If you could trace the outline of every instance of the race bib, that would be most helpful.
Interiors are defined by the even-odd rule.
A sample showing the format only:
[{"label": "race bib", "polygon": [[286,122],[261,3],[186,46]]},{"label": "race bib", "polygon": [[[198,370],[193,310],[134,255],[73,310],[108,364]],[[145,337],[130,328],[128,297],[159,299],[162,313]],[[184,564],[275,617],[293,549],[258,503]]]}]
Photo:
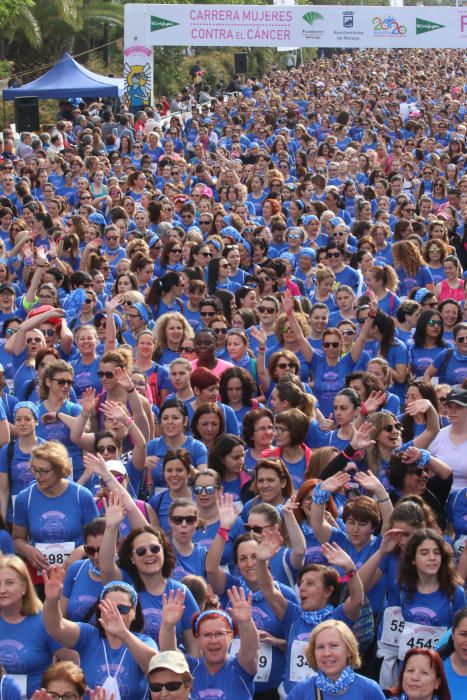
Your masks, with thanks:
[{"label": "race bib", "polygon": [[458,560],[464,551],[467,538],[467,535],[462,535],[455,541],[454,546],[454,551],[457,558]]},{"label": "race bib", "polygon": [[385,608],[383,620],[383,627],[381,641],[385,644],[392,646],[399,647],[400,639],[401,635],[404,630],[404,619],[402,615],[401,608],[396,606]]},{"label": "race bib", "polygon": [[27,700],[27,674],[8,674],[18,685],[20,689],[21,695],[22,700]]},{"label": "race bib", "polygon": [[[269,679],[272,667],[272,649],[271,645],[261,642],[260,645],[258,655],[258,670],[255,676],[255,682],[260,683],[266,683]],[[240,640],[236,637],[232,642],[230,647],[229,654],[235,656],[237,655],[240,647]]]},{"label": "race bib", "polygon": [[447,627],[422,625],[416,623],[406,622],[400,639],[398,659],[403,660],[408,650],[416,648],[434,650],[442,635],[447,631]]},{"label": "race bib", "polygon": [[[75,549],[75,542],[62,542],[60,543],[36,543],[35,546],[46,558],[48,562],[48,566],[57,565],[63,566],[66,560]],[[37,571],[38,575],[42,573],[41,571]]]},{"label": "race bib", "polygon": [[308,640],[296,640],[292,643],[290,666],[290,681],[298,683],[316,675],[316,673],[309,665],[306,658],[306,649],[308,645]]}]

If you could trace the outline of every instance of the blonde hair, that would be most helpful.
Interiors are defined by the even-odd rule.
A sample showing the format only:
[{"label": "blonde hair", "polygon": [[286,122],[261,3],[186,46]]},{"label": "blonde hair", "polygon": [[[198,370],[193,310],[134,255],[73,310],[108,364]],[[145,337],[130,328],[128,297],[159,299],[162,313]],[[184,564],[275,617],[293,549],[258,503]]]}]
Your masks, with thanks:
[{"label": "blonde hair", "polygon": [[109,352],[105,353],[101,358],[100,363],[106,363],[115,364],[118,368],[126,369],[129,373],[133,367],[133,354],[132,349],[127,346],[125,346]]},{"label": "blonde hair", "polygon": [[70,476],[72,473],[71,461],[66,447],[61,443],[55,440],[51,440],[34,447],[31,452],[31,461],[36,458],[43,460],[49,463],[60,477],[64,478]]},{"label": "blonde hair", "polygon": [[335,275],[333,271],[329,268],[325,267],[323,264],[319,263],[316,269],[316,282],[318,283],[322,282],[327,279],[333,279],[335,282]]},{"label": "blonde hair", "polygon": [[361,667],[361,660],[359,652],[358,642],[354,634],[346,624],[340,620],[328,619],[316,626],[311,633],[305,653],[307,661],[311,668],[317,672],[319,669],[316,660],[315,651],[318,634],[328,629],[334,629],[339,632],[347,648],[348,654],[348,664],[354,669]]},{"label": "blonde hair", "polygon": [[42,610],[42,603],[37,594],[33,584],[28,570],[24,561],[19,557],[15,555],[6,555],[0,557],[0,569],[10,568],[15,571],[25,585],[25,592],[22,598],[21,608],[20,613],[25,616],[34,615],[38,613]]},{"label": "blonde hair", "polygon": [[163,314],[157,321],[153,333],[155,340],[157,350],[161,351],[167,348],[167,344],[166,329],[169,322],[174,320],[179,322],[182,326],[184,330],[182,342],[188,338],[193,338],[194,334],[193,329],[183,315],[179,312],[175,312],[173,313],[169,313]]}]

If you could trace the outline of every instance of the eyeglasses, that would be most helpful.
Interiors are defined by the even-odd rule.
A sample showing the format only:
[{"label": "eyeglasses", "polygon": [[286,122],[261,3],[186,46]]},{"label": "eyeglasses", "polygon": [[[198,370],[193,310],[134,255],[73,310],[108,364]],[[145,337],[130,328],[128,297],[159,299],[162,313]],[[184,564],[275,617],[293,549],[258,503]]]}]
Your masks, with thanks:
[{"label": "eyeglasses", "polygon": [[193,353],[195,348],[187,346],[182,346],[181,348],[181,352],[189,353]]},{"label": "eyeglasses", "polygon": [[447,402],[447,400],[446,396],[442,397],[443,396],[438,396],[438,401],[439,403],[443,403],[443,404]]},{"label": "eyeglasses", "polygon": [[58,694],[54,692],[47,692],[47,694],[50,698],[52,700],[79,700],[79,695],[75,693],[71,692],[66,692],[63,694]]},{"label": "eyeglasses", "polygon": [[274,430],[277,434],[281,434],[287,432],[289,432],[289,428],[288,427],[282,426],[278,425],[280,426],[274,426]]},{"label": "eyeglasses", "polygon": [[273,526],[269,525],[263,526],[246,524],[245,523],[244,528],[247,532],[253,532],[254,534],[261,535],[264,529],[268,528]]},{"label": "eyeglasses", "polygon": [[177,525],[182,525],[184,521],[188,524],[186,525],[192,525],[196,523],[198,518],[194,515],[184,516],[171,515],[170,518],[173,523]]},{"label": "eyeglasses", "polygon": [[223,263],[218,266],[221,268],[230,268],[230,264],[228,263]]},{"label": "eyeglasses", "polygon": [[84,550],[87,555],[92,557],[93,556],[100,552],[100,547],[96,547],[89,545],[84,545]]},{"label": "eyeglasses", "polygon": [[97,376],[101,379],[105,377],[107,379],[112,379],[114,376],[114,372],[110,371],[98,371],[97,374]]},{"label": "eyeglasses", "polygon": [[459,336],[455,338],[455,342],[457,342],[461,344],[467,343],[467,336],[465,336],[459,337]]},{"label": "eyeglasses", "polygon": [[211,496],[215,494],[218,489],[218,487],[212,485],[204,486],[198,485],[193,488],[194,493],[199,496],[203,494],[204,493]]},{"label": "eyeglasses", "polygon": [[361,325],[363,325],[365,322],[367,318],[366,316],[364,317],[359,317],[357,318],[357,322]]},{"label": "eyeglasses", "polygon": [[193,218],[193,214],[184,214],[180,216],[182,217],[180,218],[185,219],[189,219]]},{"label": "eyeglasses", "polygon": [[150,692],[159,693],[164,689],[168,692],[175,692],[180,689],[183,685],[183,681],[172,681],[165,683],[159,683],[155,682],[153,683],[149,683]]},{"label": "eyeglasses", "polygon": [[126,318],[129,319],[136,319],[140,318],[140,315],[138,314],[126,314]]},{"label": "eyeglasses", "polygon": [[257,308],[260,313],[266,313],[270,315],[272,315],[276,312],[276,308],[274,307],[267,307],[261,306]]},{"label": "eyeglasses", "polygon": [[69,379],[59,378],[52,378],[51,381],[56,381],[58,385],[62,387],[66,386],[71,387],[73,384],[73,380]]},{"label": "eyeglasses", "polygon": [[31,338],[27,338],[26,343],[28,344],[35,343],[39,343],[41,342],[41,338],[33,338],[29,337]]},{"label": "eyeglasses", "polygon": [[333,341],[335,342],[330,341],[326,341],[324,342],[323,343],[323,347],[326,348],[331,348],[331,347],[335,349],[339,348],[340,344],[339,342]]},{"label": "eyeglasses", "polygon": [[49,469],[44,469],[35,467],[31,464],[30,470],[32,473],[38,475],[42,476],[46,476],[46,475],[54,470],[53,468]]},{"label": "eyeglasses", "polygon": [[96,448],[96,452],[99,454],[104,454],[107,452],[112,455],[115,455],[117,452],[117,447],[114,445],[98,445]]},{"label": "eyeglasses", "polygon": [[383,427],[383,430],[386,432],[391,433],[395,431],[400,432],[402,429],[402,424],[398,423],[394,423],[396,424],[389,424]]},{"label": "eyeglasses", "polygon": [[254,428],[254,432],[273,432],[275,429],[273,425],[271,424],[272,425],[263,426],[257,427],[259,428]]},{"label": "eyeglasses", "polygon": [[162,548],[161,545],[157,544],[152,544],[148,546],[141,546],[133,550],[133,554],[135,554],[139,557],[143,556],[148,552],[152,554],[159,554]]},{"label": "eyeglasses", "polygon": [[326,257],[329,259],[335,258],[336,259],[342,256],[340,252],[335,252],[337,253],[327,253]]},{"label": "eyeglasses", "polygon": [[116,606],[118,611],[121,615],[125,615],[129,613],[132,609],[132,606],[130,605],[124,605],[120,604]]},{"label": "eyeglasses", "polygon": [[431,319],[427,321],[427,325],[431,327],[442,327],[443,324],[441,320]]},{"label": "eyeglasses", "polygon": [[212,317],[216,315],[216,312],[214,311],[200,311],[200,316]]}]

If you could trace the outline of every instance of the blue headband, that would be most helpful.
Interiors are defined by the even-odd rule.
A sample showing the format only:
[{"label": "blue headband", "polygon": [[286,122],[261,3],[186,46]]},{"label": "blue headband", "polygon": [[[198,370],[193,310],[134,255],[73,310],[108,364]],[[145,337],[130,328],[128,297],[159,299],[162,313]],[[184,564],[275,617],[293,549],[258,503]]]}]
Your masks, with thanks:
[{"label": "blue headband", "polygon": [[133,304],[133,308],[135,308],[138,312],[144,322],[147,323],[150,319],[150,315],[146,307],[143,303],[139,302],[137,302]]},{"label": "blue headband", "polygon": [[414,300],[418,303],[422,303],[423,299],[432,293],[428,289],[424,287],[423,287],[418,290],[414,296]]},{"label": "blue headband", "polygon": [[17,412],[19,409],[24,408],[29,409],[33,414],[37,421],[39,418],[38,407],[39,406],[34,403],[30,401],[19,401],[14,407],[14,416],[16,417]]},{"label": "blue headband", "polygon": [[299,253],[299,257],[307,257],[311,259],[312,260],[316,260],[316,255],[315,250],[309,247],[305,247],[301,249]]},{"label": "blue headband", "polygon": [[312,221],[319,221],[318,217],[310,214],[310,215],[305,216],[303,219],[303,223],[306,227]]},{"label": "blue headband", "polygon": [[228,623],[233,631],[234,627],[232,619],[228,613],[222,610],[218,609],[209,609],[200,613],[195,622],[194,630],[195,634],[198,634],[200,623],[203,619],[209,615],[215,614],[224,618]]},{"label": "blue headband", "polygon": [[138,602],[138,597],[136,592],[134,588],[129,584],[123,581],[111,581],[104,586],[101,592],[99,597],[99,601],[101,601],[107,592],[113,589],[122,588],[130,594],[134,607]]}]

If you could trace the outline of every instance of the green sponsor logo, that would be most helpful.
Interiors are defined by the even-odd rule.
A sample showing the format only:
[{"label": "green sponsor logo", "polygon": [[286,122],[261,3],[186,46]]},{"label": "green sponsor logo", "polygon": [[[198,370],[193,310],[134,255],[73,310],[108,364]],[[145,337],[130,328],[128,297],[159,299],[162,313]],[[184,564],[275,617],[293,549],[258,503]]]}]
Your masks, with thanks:
[{"label": "green sponsor logo", "polygon": [[180,23],[178,23],[155,16],[151,16],[151,22],[150,27],[151,31],[156,31],[176,26]]},{"label": "green sponsor logo", "polygon": [[443,25],[426,20],[421,19],[416,17],[416,35],[421,34],[437,30],[446,27]]},{"label": "green sponsor logo", "polygon": [[320,13],[311,11],[306,13],[303,17],[304,20],[311,26],[318,20],[324,20],[323,16]]}]

